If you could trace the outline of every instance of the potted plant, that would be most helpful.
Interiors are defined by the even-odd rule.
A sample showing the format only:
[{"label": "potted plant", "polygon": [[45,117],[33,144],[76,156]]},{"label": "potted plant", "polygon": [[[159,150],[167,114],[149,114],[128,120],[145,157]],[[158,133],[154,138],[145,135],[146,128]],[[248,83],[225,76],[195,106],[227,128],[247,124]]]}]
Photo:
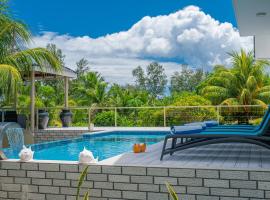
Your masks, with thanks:
[{"label": "potted plant", "polygon": [[65,127],[69,127],[69,126],[71,123],[73,114],[69,111],[71,110],[65,108],[65,110],[64,108],[60,114],[60,118],[62,122],[62,126]]},{"label": "potted plant", "polygon": [[[31,99],[30,101],[30,97],[26,95],[20,95],[18,98],[18,107],[17,111],[18,111],[17,121],[21,126],[22,128],[26,128],[29,126],[30,108],[29,110]],[[47,128],[49,117],[48,113],[44,110],[40,110],[38,115],[39,119],[38,126],[40,129],[44,129]],[[36,108],[40,107],[44,107],[44,105],[41,100],[37,97],[35,102],[35,106]],[[47,118],[46,116],[47,114]],[[43,114],[40,114],[41,113]]]}]

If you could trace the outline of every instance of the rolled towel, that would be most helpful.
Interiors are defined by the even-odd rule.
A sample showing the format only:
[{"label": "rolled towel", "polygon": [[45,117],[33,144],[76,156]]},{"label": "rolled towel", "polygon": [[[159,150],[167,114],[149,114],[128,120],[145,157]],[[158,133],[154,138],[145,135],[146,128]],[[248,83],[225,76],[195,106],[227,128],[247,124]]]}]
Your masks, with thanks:
[{"label": "rolled towel", "polygon": [[203,129],[201,125],[197,125],[195,126],[172,126],[171,128],[171,132],[174,134],[185,134],[198,133],[202,131],[203,131]]},{"label": "rolled towel", "polygon": [[202,126],[203,129],[206,129],[207,126],[206,125],[204,122],[194,122],[190,123],[184,124],[186,126]]},{"label": "rolled towel", "polygon": [[209,121],[204,121],[204,123],[205,123],[207,127],[211,127],[216,126],[219,124],[217,121],[213,120],[207,120]]}]

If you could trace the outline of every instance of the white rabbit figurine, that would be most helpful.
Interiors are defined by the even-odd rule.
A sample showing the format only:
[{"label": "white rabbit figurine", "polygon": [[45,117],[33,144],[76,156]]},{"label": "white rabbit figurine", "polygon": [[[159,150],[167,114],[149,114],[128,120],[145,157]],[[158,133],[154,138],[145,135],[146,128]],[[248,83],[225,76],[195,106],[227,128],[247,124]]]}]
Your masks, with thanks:
[{"label": "white rabbit figurine", "polygon": [[84,147],[83,151],[81,153],[80,151],[79,158],[79,163],[85,163],[83,164],[90,163],[97,163],[98,161],[98,157],[95,159],[92,152],[88,150]]},{"label": "white rabbit figurine", "polygon": [[24,162],[26,162],[32,160],[33,160],[34,153],[35,152],[31,150],[31,147],[27,148],[24,144],[23,147],[19,154],[20,160]]}]

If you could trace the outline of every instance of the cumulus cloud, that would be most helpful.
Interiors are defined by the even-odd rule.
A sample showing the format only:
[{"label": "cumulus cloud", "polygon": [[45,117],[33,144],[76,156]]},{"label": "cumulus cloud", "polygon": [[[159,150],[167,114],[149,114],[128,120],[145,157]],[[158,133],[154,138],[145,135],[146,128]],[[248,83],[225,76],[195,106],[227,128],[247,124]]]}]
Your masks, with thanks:
[{"label": "cumulus cloud", "polygon": [[233,50],[239,50],[240,48],[251,49],[252,43],[252,37],[241,38],[237,29],[233,27],[231,23],[221,23],[202,11],[197,6],[190,6],[171,14],[153,17],[146,16],[132,26],[129,30],[100,37],[95,39],[88,36],[74,37],[67,34],[61,35],[51,32],[45,32],[34,38],[34,46],[46,46],[47,43],[55,43],[66,55],[66,64],[74,69],[76,61],[83,57],[87,59],[91,62],[92,68],[102,73],[107,80],[124,83],[131,81],[131,70],[139,65],[145,65],[154,60],[160,61],[167,70],[169,75],[174,71],[179,70],[181,63],[210,70],[213,65],[218,64],[229,64],[229,59],[227,53]]}]

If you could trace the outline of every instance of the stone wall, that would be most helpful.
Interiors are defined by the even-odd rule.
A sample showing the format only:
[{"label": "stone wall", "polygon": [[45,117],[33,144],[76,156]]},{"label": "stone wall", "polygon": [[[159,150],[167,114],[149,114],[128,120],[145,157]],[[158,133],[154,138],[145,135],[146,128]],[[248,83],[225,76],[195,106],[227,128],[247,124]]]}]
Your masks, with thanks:
[{"label": "stone wall", "polygon": [[37,143],[52,141],[66,139],[74,138],[79,136],[83,134],[83,133],[90,132],[86,130],[68,130],[62,129],[64,130],[39,130],[35,132],[34,140],[36,144]]},{"label": "stone wall", "polygon": [[[115,199],[150,200],[168,200],[169,198],[165,184],[166,181],[172,184],[179,195],[180,199],[197,200],[247,200],[270,199],[270,171],[223,170],[195,169],[143,167],[111,166],[92,165],[90,166],[86,181],[83,186],[82,192],[86,192],[90,188],[91,200],[111,200]],[[75,199],[77,182],[78,177],[84,166],[80,166],[76,164],[38,163],[23,163],[7,161],[0,161],[0,199],[27,199],[70,200]]]}]

